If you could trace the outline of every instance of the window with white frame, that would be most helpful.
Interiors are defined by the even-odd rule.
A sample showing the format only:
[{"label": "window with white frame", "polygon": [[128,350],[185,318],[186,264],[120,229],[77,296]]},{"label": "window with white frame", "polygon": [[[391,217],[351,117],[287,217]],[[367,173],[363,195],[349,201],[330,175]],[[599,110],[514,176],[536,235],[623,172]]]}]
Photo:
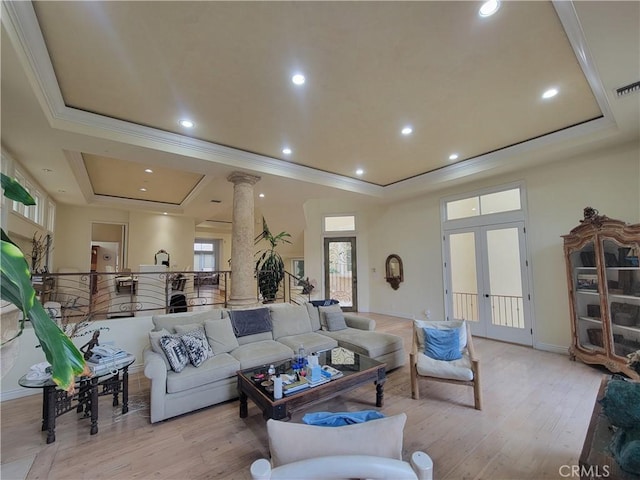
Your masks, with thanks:
[{"label": "window with white frame", "polygon": [[53,232],[54,232],[55,226],[55,220],[56,208],[55,204],[51,201],[49,199],[47,209],[47,223],[46,227],[48,231]]},{"label": "window with white frame", "polygon": [[463,198],[446,202],[445,207],[446,220],[453,220],[505,212],[521,210],[521,187],[517,187]]},{"label": "window with white frame", "polygon": [[352,232],[356,230],[355,215],[328,215],[324,217],[323,222],[323,226],[324,232],[328,233],[333,232]]},{"label": "window with white frame", "polygon": [[209,239],[204,239],[200,238],[195,240],[194,245],[194,271],[214,271],[218,270],[217,263],[217,259],[219,240]]},{"label": "window with white frame", "polygon": [[[21,203],[17,201],[13,201],[12,207],[13,211],[21,215],[25,215],[25,206]],[[26,189],[26,184],[24,176],[17,169],[14,175],[15,180]]]}]

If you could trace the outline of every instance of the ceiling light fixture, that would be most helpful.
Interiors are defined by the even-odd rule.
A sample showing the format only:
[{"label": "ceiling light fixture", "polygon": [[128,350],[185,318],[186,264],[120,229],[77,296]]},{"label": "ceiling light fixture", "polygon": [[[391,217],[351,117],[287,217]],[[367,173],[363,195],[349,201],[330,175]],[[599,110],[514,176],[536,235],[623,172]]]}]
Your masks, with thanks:
[{"label": "ceiling light fixture", "polygon": [[167,212],[163,212],[163,215],[167,215]]},{"label": "ceiling light fixture", "polygon": [[190,128],[194,127],[194,123],[190,120],[186,119],[180,120],[180,125],[186,128]]},{"label": "ceiling light fixture", "polygon": [[360,176],[364,174],[364,170],[360,168],[355,171],[356,175]]},{"label": "ceiling light fixture", "polygon": [[454,154],[451,154],[448,158],[453,161],[454,160],[458,159],[459,157],[460,156],[456,153],[452,153]]},{"label": "ceiling light fixture", "polygon": [[412,127],[410,126],[405,126],[401,131],[402,134],[406,136],[406,135],[410,135],[413,131]]},{"label": "ceiling light fixture", "polygon": [[153,173],[153,170],[148,168],[144,170],[146,173]]},{"label": "ceiling light fixture", "polygon": [[265,196],[265,194],[264,193],[260,193],[258,196],[261,198],[264,198]]},{"label": "ceiling light fixture", "polygon": [[48,168],[43,168],[42,171],[46,173],[50,173],[54,171],[53,170]]},{"label": "ceiling light fixture", "polygon": [[293,75],[291,81],[296,85],[302,85],[304,84],[306,80],[304,75],[298,73],[298,74]]},{"label": "ceiling light fixture", "polygon": [[143,187],[143,188],[138,189],[143,192],[146,192],[147,190],[147,189]]},{"label": "ceiling light fixture", "polygon": [[558,90],[555,88],[550,88],[543,93],[542,96],[543,99],[548,99],[553,97],[557,95],[558,94]]},{"label": "ceiling light fixture", "polygon": [[478,14],[482,17],[488,17],[496,13],[500,6],[500,0],[489,0],[482,4]]},{"label": "ceiling light fixture", "polygon": [[286,147],[282,149],[282,153],[286,155],[290,155],[292,152],[291,148],[287,147]]}]

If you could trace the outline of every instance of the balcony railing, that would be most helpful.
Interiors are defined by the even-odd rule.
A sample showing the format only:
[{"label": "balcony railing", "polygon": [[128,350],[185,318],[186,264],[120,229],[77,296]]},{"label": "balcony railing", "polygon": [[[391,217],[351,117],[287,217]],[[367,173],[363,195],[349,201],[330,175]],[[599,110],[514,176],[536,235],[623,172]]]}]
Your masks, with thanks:
[{"label": "balcony railing", "polygon": [[[491,307],[493,325],[520,328],[524,328],[524,319],[523,298],[520,296],[488,295]],[[478,294],[473,293],[453,292],[453,312],[454,318],[472,321],[478,321],[479,317],[478,308]]]},{"label": "balcony railing", "polygon": [[[41,302],[50,309],[55,309],[54,316],[74,321],[90,316],[95,320],[119,317],[146,316],[164,313],[175,313],[207,309],[215,307],[224,308],[228,307],[231,271],[175,271],[171,272],[125,272],[46,273],[32,277],[32,281]],[[310,292],[304,280],[285,271],[285,279],[281,283],[275,301],[302,304],[310,299]],[[257,293],[256,303],[263,301]]]}]

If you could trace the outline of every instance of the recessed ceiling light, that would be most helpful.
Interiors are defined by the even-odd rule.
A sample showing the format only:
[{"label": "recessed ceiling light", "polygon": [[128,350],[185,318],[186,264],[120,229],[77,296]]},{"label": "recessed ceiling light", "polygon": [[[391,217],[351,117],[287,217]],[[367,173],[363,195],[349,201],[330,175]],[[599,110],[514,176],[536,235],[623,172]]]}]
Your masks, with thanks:
[{"label": "recessed ceiling light", "polygon": [[167,215],[167,212],[163,212],[163,215]]},{"label": "recessed ceiling light", "polygon": [[306,80],[304,75],[298,73],[292,76],[292,82],[297,85],[302,85],[304,84]]},{"label": "recessed ceiling light", "polygon": [[143,187],[143,188],[138,189],[143,192],[146,192],[147,190],[147,189]]},{"label": "recessed ceiling light", "polygon": [[454,160],[458,159],[459,155],[456,153],[454,153],[449,156],[449,160]]},{"label": "recessed ceiling light", "polygon": [[180,125],[186,128],[192,128],[194,125],[195,124],[191,121],[192,120],[184,119],[179,121]]},{"label": "recessed ceiling light", "polygon": [[555,88],[550,88],[543,93],[542,96],[543,99],[548,99],[553,97],[557,95],[558,94],[558,90]]},{"label": "recessed ceiling light", "polygon": [[282,149],[282,153],[286,155],[290,155],[292,152],[291,148],[287,147],[286,147]]},{"label": "recessed ceiling light", "polygon": [[264,198],[265,196],[265,194],[264,193],[260,193],[258,196],[261,198]]},{"label": "recessed ceiling light", "polygon": [[478,14],[482,17],[488,17],[496,13],[500,6],[500,0],[489,0],[482,4]]},{"label": "recessed ceiling light", "polygon": [[413,131],[412,127],[410,126],[405,126],[401,131],[402,134],[405,135],[410,135]]},{"label": "recessed ceiling light", "polygon": [[364,170],[360,168],[355,171],[356,175],[360,176],[364,174]]},{"label": "recessed ceiling light", "polygon": [[146,173],[153,173],[153,170],[148,168],[144,170]]},{"label": "recessed ceiling light", "polygon": [[42,171],[46,173],[50,173],[54,171],[53,170],[48,168],[43,168]]}]

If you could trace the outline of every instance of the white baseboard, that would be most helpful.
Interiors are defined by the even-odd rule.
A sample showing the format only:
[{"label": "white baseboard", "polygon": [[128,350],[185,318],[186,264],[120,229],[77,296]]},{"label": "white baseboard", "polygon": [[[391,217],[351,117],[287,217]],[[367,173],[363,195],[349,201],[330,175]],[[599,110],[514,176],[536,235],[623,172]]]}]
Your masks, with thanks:
[{"label": "white baseboard", "polygon": [[536,342],[534,346],[536,350],[546,351],[559,354],[568,355],[568,347],[551,344],[540,342]]},{"label": "white baseboard", "polygon": [[[17,386],[17,388],[9,390],[5,390],[0,393],[0,403],[5,401],[12,400],[33,395],[37,394],[42,395],[42,389],[38,388],[28,388]],[[129,367],[129,372],[133,373],[141,371],[145,368],[143,364],[134,364]]]}]

